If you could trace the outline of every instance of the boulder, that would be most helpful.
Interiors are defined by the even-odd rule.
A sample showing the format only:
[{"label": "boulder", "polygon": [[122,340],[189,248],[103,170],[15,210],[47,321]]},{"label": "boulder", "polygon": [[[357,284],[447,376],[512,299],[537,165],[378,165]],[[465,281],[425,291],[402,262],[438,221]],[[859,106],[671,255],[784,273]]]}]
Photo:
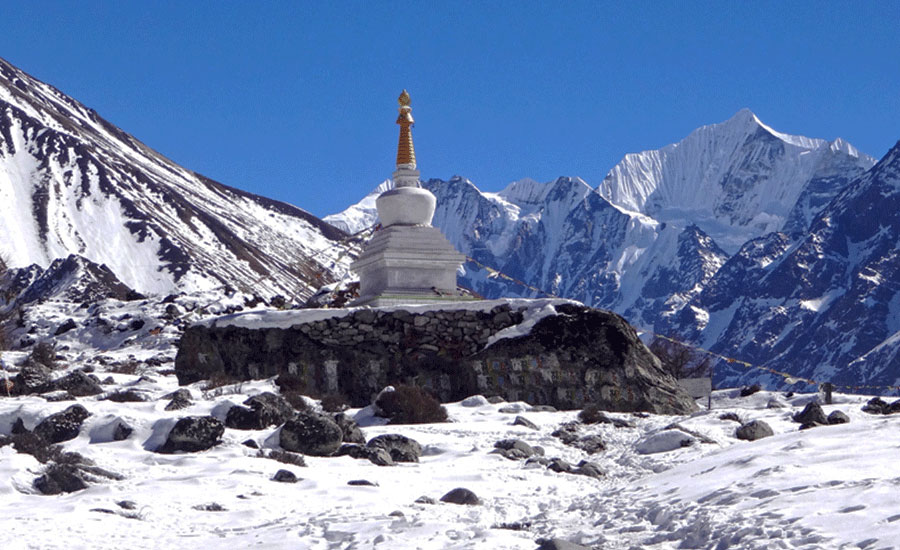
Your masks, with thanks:
[{"label": "boulder", "polygon": [[121,423],[117,423],[113,431],[112,437],[114,441],[121,441],[127,439],[134,432],[133,428],[124,422],[119,422]]},{"label": "boulder", "polygon": [[73,439],[78,436],[82,425],[85,419],[89,417],[90,413],[82,406],[77,404],[69,407],[63,411],[49,416],[40,422],[34,429],[34,433],[39,436],[48,443],[58,443]]},{"label": "boulder", "polygon": [[393,461],[398,462],[418,462],[422,454],[422,446],[415,440],[399,434],[384,434],[374,438],[367,443],[367,447],[374,448],[382,448],[389,452]]},{"label": "boulder", "polygon": [[390,454],[385,448],[379,447],[368,447],[358,444],[351,443],[342,445],[332,456],[349,456],[355,459],[367,459],[374,464],[381,466],[393,466],[394,462]]},{"label": "boulder", "polygon": [[334,413],[333,418],[334,422],[339,426],[342,432],[342,438],[344,443],[354,443],[364,445],[366,442],[365,436],[356,421],[344,413]]},{"label": "boulder", "polygon": [[77,325],[73,318],[69,318],[58,326],[54,333],[54,336],[58,336],[76,328]]},{"label": "boulder", "polygon": [[636,444],[635,449],[637,453],[645,455],[666,452],[693,445],[697,442],[697,439],[691,435],[676,429],[670,429],[652,434],[642,439]]},{"label": "boulder", "polygon": [[191,400],[192,396],[189,390],[182,388],[163,396],[163,399],[170,399],[170,402],[165,406],[164,410],[169,411],[174,411],[189,407],[193,404]]},{"label": "boulder", "polygon": [[560,438],[564,444],[583,450],[589,454],[593,454],[601,451],[605,449],[605,444],[601,436],[597,434],[592,434],[581,436],[579,432],[581,428],[580,424],[576,422],[568,422],[563,424],[550,435]]},{"label": "boulder", "polygon": [[120,403],[131,402],[143,402],[149,400],[147,392],[137,390],[130,388],[131,389],[122,390],[113,392],[101,398],[101,400],[107,400]]},{"label": "boulder", "polygon": [[350,480],[347,484],[351,486],[368,486],[377,487],[378,484],[368,480],[364,479],[358,479],[356,480]]},{"label": "boulder", "polygon": [[517,460],[526,459],[536,454],[536,450],[529,444],[519,439],[510,438],[498,441],[494,443],[495,450],[491,452],[498,454],[510,460]]},{"label": "boulder", "polygon": [[735,430],[735,436],[739,439],[749,441],[755,441],[755,440],[774,435],[772,428],[765,422],[760,420],[754,420],[743,424]]},{"label": "boulder", "polygon": [[540,428],[536,424],[526,418],[522,416],[516,416],[516,417],[511,425],[518,426],[523,426],[533,430],[537,430]]},{"label": "boulder", "polygon": [[487,398],[482,395],[473,395],[462,400],[460,403],[461,406],[470,408],[475,407],[485,406],[490,404]]},{"label": "boulder", "polygon": [[454,488],[439,499],[443,502],[461,505],[478,505],[482,503],[475,493],[468,489],[464,488]]},{"label": "boulder", "polygon": [[284,469],[279,469],[273,477],[272,480],[277,482],[290,483],[295,483],[299,480],[296,475],[288,470]]},{"label": "boulder", "polygon": [[559,473],[572,473],[575,469],[572,464],[565,460],[561,458],[551,458],[547,467],[550,470]]},{"label": "boulder", "polygon": [[51,464],[44,472],[43,474],[34,481],[34,487],[44,495],[55,495],[63,493],[69,493],[81,490],[87,488],[88,484],[82,476],[82,472],[77,466],[69,464]]},{"label": "boulder", "polygon": [[578,418],[583,424],[611,424],[617,428],[633,428],[634,424],[626,420],[610,416],[593,406],[584,409],[579,413]]},{"label": "boulder", "polygon": [[284,423],[280,431],[280,441],[283,449],[314,456],[327,456],[331,455],[340,448],[342,441],[342,430],[336,423],[327,417],[310,412],[300,412],[293,418]]},{"label": "boulder", "polygon": [[244,430],[256,430],[263,429],[269,426],[282,424],[294,415],[294,410],[284,398],[271,392],[265,392],[251,397],[243,402],[248,407],[236,406],[231,407],[226,414],[225,424],[228,428]]},{"label": "boulder", "polygon": [[47,391],[51,378],[51,370],[43,365],[35,363],[29,363],[22,366],[18,374],[12,380],[13,386],[11,391],[13,395],[25,395]]},{"label": "boulder", "polygon": [[743,425],[743,422],[738,415],[734,412],[725,412],[727,413],[720,414],[719,417],[720,420],[733,421]]},{"label": "boulder", "polygon": [[186,417],[179,419],[170,431],[164,444],[158,448],[155,452],[168,454],[179,452],[197,452],[207,450],[218,444],[224,432],[225,426],[220,420],[210,416],[194,417]]},{"label": "boulder", "polygon": [[835,410],[827,416],[827,423],[830,425],[841,424],[850,422],[849,416],[845,413],[839,410]]},{"label": "boulder", "polygon": [[87,374],[80,370],[77,370],[69,374],[55,380],[50,383],[50,387],[52,391],[65,391],[74,396],[78,397],[98,395],[104,392],[100,382],[99,378],[91,374]]},{"label": "boulder", "polygon": [[394,466],[394,461],[389,451],[383,448],[377,447],[363,447],[364,451],[363,455],[372,463],[379,466]]},{"label": "boulder", "polygon": [[749,386],[745,386],[740,389],[740,397],[747,397],[761,391],[761,386],[758,384],[754,384]]},{"label": "boulder", "polygon": [[828,423],[827,418],[819,404],[815,402],[809,402],[802,411],[792,416],[793,421],[806,425],[824,425]]},{"label": "boulder", "polygon": [[593,462],[582,460],[575,469],[570,472],[573,474],[597,478],[605,477],[606,473],[599,465]]},{"label": "boulder", "polygon": [[551,459],[547,458],[543,456],[532,456],[526,460],[525,465],[528,466],[532,466],[536,465],[539,466],[548,467],[551,463]]},{"label": "boulder", "polygon": [[862,411],[871,414],[891,414],[891,407],[889,404],[879,397],[874,397],[868,401],[866,405],[862,407]]}]

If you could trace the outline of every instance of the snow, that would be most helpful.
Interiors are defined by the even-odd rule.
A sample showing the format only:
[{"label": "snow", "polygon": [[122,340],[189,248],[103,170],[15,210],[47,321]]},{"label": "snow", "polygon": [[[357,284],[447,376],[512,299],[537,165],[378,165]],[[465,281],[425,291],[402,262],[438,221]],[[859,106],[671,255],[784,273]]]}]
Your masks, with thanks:
[{"label": "snow", "polygon": [[845,289],[841,288],[835,288],[824,295],[815,299],[801,300],[799,303],[802,308],[811,311],[816,312],[825,311],[835,299],[840,298],[845,293]]},{"label": "snow", "polygon": [[[125,373],[115,366],[129,361],[173,357],[179,333],[168,326],[153,334],[166,304],[150,301],[120,303],[110,299],[86,309],[52,301],[32,307],[25,319],[39,338],[52,333],[62,320],[74,316],[78,327],[57,338],[67,371],[90,365],[98,377],[115,379],[105,390],[137,389],[151,398],[147,402],[119,403],[92,396],[77,400],[92,413],[76,438],[61,445],[124,477],[95,483],[85,490],[61,496],[38,495],[31,484],[45,466],[7,446],[0,448],[0,508],[6,548],[259,548],[534,549],[538,538],[560,537],[583,545],[614,549],[734,548],[839,548],[842,544],[884,548],[900,540],[894,459],[900,440],[900,416],[871,416],[859,410],[869,397],[839,394],[824,411],[843,410],[851,423],[802,431],[789,418],[818,395],[762,392],[740,399],[737,389],[713,392],[713,409],[679,417],[607,413],[634,426],[626,429],[604,424],[580,426],[579,435],[600,435],[607,448],[591,456],[551,435],[563,423],[576,420],[576,411],[535,412],[527,402],[492,403],[482,395],[447,404],[449,423],[402,426],[387,425],[368,408],[352,411],[368,439],[384,433],[402,433],[420,442],[425,450],[419,463],[385,467],[349,458],[306,457],[307,467],[301,468],[262,458],[241,442],[250,439],[266,449],[278,448],[278,427],[252,431],[226,430],[222,444],[201,453],[162,455],[153,452],[180,416],[209,414],[223,419],[229,407],[263,391],[277,391],[272,380],[252,381],[206,390],[203,382],[187,386],[195,404],[181,411],[165,411],[166,395],[179,387],[168,360]],[[590,459],[608,473],[600,479],[563,473],[490,454],[496,440],[516,437],[572,464]],[[17,417],[28,427],[72,404],[29,397],[0,397],[0,435],[8,435]],[[209,313],[240,307],[242,296],[211,293],[176,298],[186,323],[210,320]],[[751,443],[735,439],[737,423],[719,418],[725,412],[771,424],[776,436]],[[310,311],[254,312],[214,317],[217,321],[242,319],[250,326],[287,325]],[[421,495],[437,499],[457,486],[473,490],[484,503],[477,507],[416,503]],[[543,299],[525,315],[532,320],[564,302]],[[297,484],[276,483],[270,478],[282,467],[302,478]],[[11,376],[26,357],[23,352],[2,353]],[[121,421],[135,429],[131,438],[113,442],[112,432]],[[149,321],[140,331],[119,330],[135,317]],[[511,425],[518,414],[537,424],[537,430]],[[518,299],[460,306],[489,307],[505,302],[516,308]],[[108,333],[89,321],[97,316],[108,320]],[[377,486],[349,486],[348,480],[368,479]],[[321,310],[316,314],[347,314],[353,310]],[[134,501],[134,511],[119,507],[121,501]],[[215,502],[225,510],[217,512],[202,509]],[[785,408],[767,408],[772,400]]]},{"label": "snow", "polygon": [[[876,161],[839,139],[833,142],[780,133],[762,123],[751,111],[744,109],[727,121],[698,128],[680,142],[659,149],[628,155],[610,171],[598,188],[602,196],[617,206],[651,216],[656,220],[682,228],[692,223],[697,225],[731,255],[745,242],[770,232],[780,230],[807,184],[830,170],[835,156],[846,158],[861,171],[872,167]],[[777,144],[760,136],[761,131],[776,139]]]},{"label": "snow", "polygon": [[[77,438],[63,445],[126,477],[120,481],[106,481],[64,496],[39,496],[29,485],[42,466],[30,457],[0,448],[0,491],[3,495],[3,529],[10,548],[155,548],[170,547],[355,548],[438,548],[532,549],[537,538],[551,536],[605,548],[824,548],[875,540],[880,548],[900,538],[893,467],[895,450],[900,443],[899,418],[870,416],[858,411],[865,398],[838,394],[838,404],[824,408],[845,410],[852,423],[801,431],[787,418],[814,395],[780,398],[793,409],[766,409],[765,404],[778,395],[762,392],[741,401],[730,391],[715,392],[712,410],[685,417],[641,417],[611,413],[636,427],[584,426],[584,432],[603,436],[608,449],[590,457],[549,435],[558,424],[574,419],[574,412],[528,412],[527,403],[512,408],[538,425],[538,431],[511,425],[514,414],[498,412],[509,403],[489,404],[481,395],[447,406],[452,421],[444,424],[364,427],[367,439],[383,433],[401,433],[419,441],[426,449],[419,463],[385,467],[349,458],[306,457],[306,469],[255,457],[256,451],[240,444],[249,437],[266,447],[276,446],[275,428],[251,432],[227,430],[222,445],[201,453],[161,455],[150,452],[179,416],[221,413],[248,395],[275,388],[270,381],[258,381],[227,390],[239,393],[220,395],[191,386],[197,404],[178,413],[162,411],[163,402],[117,403],[90,398],[78,400],[93,413]],[[600,479],[559,473],[489,454],[495,441],[514,436],[574,463],[584,458],[597,462],[609,475]],[[48,403],[34,396],[0,400],[0,433],[9,434],[9,417],[23,416],[27,426],[70,403]],[[724,411],[771,423],[777,434],[773,437],[750,443],[733,438],[735,423],[718,419]],[[474,491],[484,503],[477,507],[415,503],[421,495],[436,499],[460,485]],[[681,445],[692,437],[675,429],[660,430],[675,420],[716,442]],[[135,435],[125,441],[109,441],[111,426],[123,420],[135,428]],[[156,387],[141,386],[157,396],[177,388],[173,376],[156,376]],[[283,467],[302,478],[298,484],[273,483],[271,476]],[[377,486],[348,486],[347,481],[366,478]],[[219,513],[197,509],[214,502],[225,509]],[[134,501],[137,509],[128,513],[115,502]],[[501,527],[518,523],[520,530]],[[54,529],[38,528],[49,521]]]},{"label": "snow", "polygon": [[[359,308],[305,309],[279,311],[267,310],[244,312],[206,319],[199,323],[208,327],[280,328],[284,329],[301,324],[350,315],[356,311],[370,308],[366,307]],[[508,305],[514,310],[525,309],[526,323],[533,320],[528,326],[528,329],[541,318],[555,313],[554,306],[562,304],[581,304],[572,300],[554,298],[533,300],[523,299],[475,300],[470,301],[444,302],[437,304],[401,305],[378,308],[379,311],[406,311],[419,314],[432,311],[454,310],[477,311],[489,311],[495,307]],[[524,323],[511,328],[522,327]]]}]

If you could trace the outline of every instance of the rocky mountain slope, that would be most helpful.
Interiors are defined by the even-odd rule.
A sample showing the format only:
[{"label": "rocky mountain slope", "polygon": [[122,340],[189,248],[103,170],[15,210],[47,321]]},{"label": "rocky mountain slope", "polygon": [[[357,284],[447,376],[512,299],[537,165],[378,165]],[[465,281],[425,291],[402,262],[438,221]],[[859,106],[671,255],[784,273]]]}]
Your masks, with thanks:
[{"label": "rocky mountain slope", "polygon": [[[897,386],[900,375],[900,230],[900,142],[875,167],[853,181],[814,218],[807,235],[793,244],[785,233],[774,233],[750,242],[731,258],[681,313],[677,326],[703,344],[736,354],[751,362],[790,365],[792,374],[840,384]],[[739,371],[728,372],[728,381],[735,383],[753,374]]]},{"label": "rocky mountain slope", "polygon": [[203,290],[226,285],[267,295],[307,296],[347,267],[332,264],[342,250],[335,244],[346,235],[296,207],[228,187],[182,168],[100,117],[96,112],[0,59],[0,253],[14,269],[33,265],[46,270],[55,260],[75,254],[96,265],[104,265],[124,284],[141,293]]}]

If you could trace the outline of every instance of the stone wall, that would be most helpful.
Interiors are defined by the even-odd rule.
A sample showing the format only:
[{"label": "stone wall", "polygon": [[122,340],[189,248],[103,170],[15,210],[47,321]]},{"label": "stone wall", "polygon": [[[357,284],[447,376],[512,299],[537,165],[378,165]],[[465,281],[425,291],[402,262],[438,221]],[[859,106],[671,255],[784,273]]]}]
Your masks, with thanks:
[{"label": "stone wall", "polygon": [[530,316],[534,308],[520,301],[481,309],[469,307],[436,311],[357,309],[328,319],[297,323],[287,328],[245,328],[237,326],[194,326],[185,331],[176,360],[176,371],[180,384],[188,384],[221,372],[240,379],[266,378],[285,372],[300,376],[311,394],[341,393],[355,406],[364,406],[387,384],[412,383],[427,387],[443,401],[455,401],[474,394],[499,395],[508,400],[520,400],[572,410],[593,402],[608,410],[676,413],[694,410],[694,404],[671,377],[663,373],[658,362],[623,319],[612,313],[569,303],[555,303],[556,314],[542,318],[527,335],[500,339],[488,347],[490,338],[505,329],[513,330]]}]

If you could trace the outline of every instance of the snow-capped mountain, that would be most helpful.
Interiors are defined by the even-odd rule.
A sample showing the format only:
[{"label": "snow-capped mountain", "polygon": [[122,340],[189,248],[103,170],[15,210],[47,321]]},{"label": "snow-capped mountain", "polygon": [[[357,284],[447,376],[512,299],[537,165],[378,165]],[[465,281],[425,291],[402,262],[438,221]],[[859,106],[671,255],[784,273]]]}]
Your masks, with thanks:
[{"label": "snow-capped mountain", "polygon": [[0,253],[14,269],[32,265],[47,269],[55,260],[75,254],[94,264],[106,266],[120,281],[139,292],[160,294],[178,290],[203,290],[225,285],[266,295],[281,294],[306,297],[347,268],[333,263],[342,250],[336,244],[345,234],[296,207],[230,188],[181,167],[101,118],[96,112],[0,59]]},{"label": "snow-capped mountain", "polygon": [[[856,179],[815,217],[806,236],[792,245],[788,236],[780,232],[749,242],[721,268],[707,287],[679,315],[679,328],[704,344],[759,364],[765,364],[806,378],[855,386],[864,384],[894,386],[900,383],[900,180],[900,142],[875,167]],[[721,374],[728,384],[738,383],[760,373],[730,369]]]},{"label": "snow-capped mountain", "polygon": [[[639,213],[625,211],[611,204],[581,179],[563,177],[544,185],[528,179],[514,182],[498,193],[483,193],[470,181],[456,176],[448,181],[433,179],[422,184],[438,197],[434,222],[454,245],[469,257],[459,282],[486,297],[531,297],[547,295],[565,296],[590,305],[628,313],[632,321],[652,326],[661,312],[682,306],[728,257],[696,226],[680,229],[660,223]],[[341,214],[325,217],[327,221],[354,233],[375,223],[374,201],[378,194],[392,184],[385,182],[362,201]]]},{"label": "snow-capped mountain", "polygon": [[[900,377],[896,343],[890,344],[896,321],[878,320],[857,308],[829,320],[835,334],[864,330],[856,345],[805,333],[823,309],[825,291],[811,290],[797,300],[797,314],[781,314],[779,323],[766,323],[764,319],[787,306],[767,300],[774,280],[771,271],[792,251],[825,238],[817,232],[823,216],[843,200],[876,161],[842,140],[827,141],[783,134],[768,127],[746,109],[727,121],[698,129],[683,140],[659,150],[627,155],[594,190],[579,178],[560,178],[547,184],[523,179],[494,194],[481,191],[469,181],[457,176],[448,181],[433,179],[422,184],[438,197],[434,222],[457,248],[471,258],[459,281],[486,297],[558,295],[619,312],[637,326],[681,337],[761,365],[780,357],[784,346],[793,346],[784,369],[799,374],[812,372],[807,366],[825,369],[824,356],[833,369],[879,358],[889,357],[893,364],[885,368]],[[391,184],[385,181],[360,203],[325,220],[353,233],[376,223],[375,197]],[[867,241],[852,254],[883,258],[886,252]],[[896,303],[873,297],[876,309],[896,318]],[[886,229],[880,234],[885,243],[897,243],[900,231]],[[782,280],[781,295],[805,284],[798,280]],[[799,331],[796,338],[788,337],[789,324]],[[820,351],[811,355],[808,349],[825,343]],[[836,285],[828,296],[844,295]],[[762,371],[755,371],[741,381],[758,377]],[[796,261],[794,266],[812,262],[808,258]]]},{"label": "snow-capped mountain", "polygon": [[748,240],[775,231],[803,232],[815,213],[854,177],[874,165],[875,159],[859,152],[850,144],[839,138],[831,142],[780,133],[765,125],[749,109],[743,109],[726,122],[701,127],[679,142],[659,149],[628,155],[610,171],[598,188],[600,194],[614,204],[628,210],[643,213],[658,221],[682,227],[696,225],[713,238],[716,243],[731,254]]}]

